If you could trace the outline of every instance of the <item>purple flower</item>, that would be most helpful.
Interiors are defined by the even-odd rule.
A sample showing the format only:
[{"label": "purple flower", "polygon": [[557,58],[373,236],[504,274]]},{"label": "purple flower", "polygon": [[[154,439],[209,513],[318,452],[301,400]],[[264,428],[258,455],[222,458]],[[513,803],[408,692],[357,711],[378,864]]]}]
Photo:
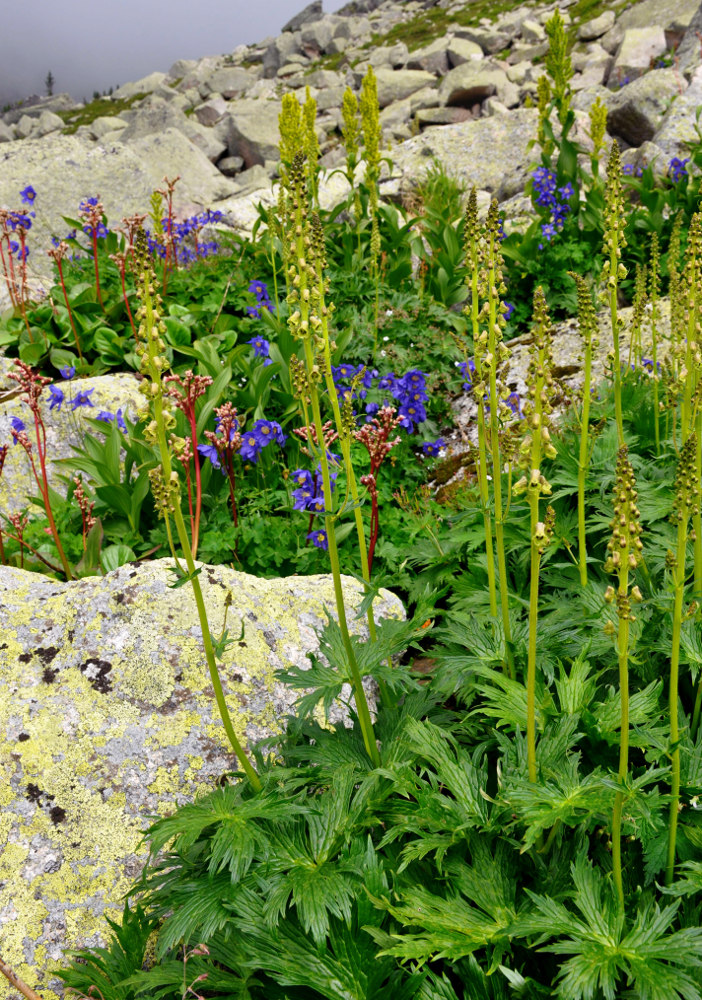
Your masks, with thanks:
[{"label": "purple flower", "polygon": [[523,416],[519,394],[517,392],[513,392],[506,398],[506,404],[515,415]]},{"label": "purple flower", "polygon": [[503,314],[506,320],[510,319],[514,311],[515,307],[513,303],[505,301],[503,304],[506,310]]},{"label": "purple flower", "polygon": [[220,458],[217,449],[214,445],[209,444],[205,445],[198,445],[197,449],[200,454],[209,459],[214,468],[221,468]]},{"label": "purple flower", "polygon": [[254,348],[254,356],[268,359],[270,346],[268,341],[259,335],[252,338],[247,342]]},{"label": "purple flower", "polygon": [[29,205],[33,204],[36,197],[36,192],[31,185],[27,185],[20,193],[20,195],[22,202]]},{"label": "purple flower", "polygon": [[433,457],[437,455],[441,449],[445,447],[445,443],[444,439],[440,437],[434,442],[427,441],[422,444],[422,450],[425,455]]},{"label": "purple flower", "polygon": [[309,470],[299,469],[292,473],[292,480],[298,488],[305,488],[310,490],[310,494],[314,489],[313,477]]},{"label": "purple flower", "polygon": [[328,542],[327,533],[323,530],[319,529],[309,533],[306,538],[313,543],[314,546],[328,551]]},{"label": "purple flower", "polygon": [[10,421],[11,426],[13,433],[14,443],[17,443],[17,435],[26,429],[24,422],[20,418],[16,417],[12,417]]},{"label": "purple flower", "polygon": [[424,422],[427,418],[426,411],[421,403],[415,403],[410,402],[401,404],[398,413],[401,418],[401,424],[410,434],[414,429],[414,424]]},{"label": "purple flower", "polygon": [[668,174],[672,183],[676,183],[689,174],[685,166],[689,161],[689,157],[682,160],[676,157],[675,157],[670,160],[668,167]]},{"label": "purple flower", "polygon": [[264,419],[258,419],[254,425],[251,432],[257,437],[261,447],[263,447],[275,440],[281,447],[286,439],[279,424],[273,421],[268,421]]},{"label": "purple flower", "polygon": [[380,404],[372,402],[367,404],[365,409],[366,415],[366,423],[370,422],[376,415],[380,408]]},{"label": "purple flower", "polygon": [[93,407],[93,404],[89,397],[94,392],[94,388],[91,389],[79,391],[71,403],[71,409],[73,412],[81,406],[86,406]]},{"label": "purple flower", "polygon": [[100,410],[95,419],[108,423],[112,423],[116,419],[119,429],[125,433],[127,432],[127,428],[123,418],[122,410],[121,408],[117,410],[116,414],[112,414],[110,411]]},{"label": "purple flower", "polygon": [[76,371],[75,366],[65,366],[59,369],[59,373],[64,380],[71,380],[74,376]]},{"label": "purple flower", "polygon": [[463,375],[466,380],[463,384],[462,388],[466,391],[471,391],[473,386],[472,377],[475,373],[475,363],[472,358],[465,362],[458,363],[458,366]]},{"label": "purple flower", "polygon": [[242,443],[240,449],[240,454],[243,459],[252,461],[256,463],[263,446],[258,435],[253,430],[242,434]]},{"label": "purple flower", "polygon": [[51,398],[49,409],[53,411],[54,407],[60,411],[62,403],[64,402],[64,393],[60,388],[53,384],[49,385],[49,391]]}]

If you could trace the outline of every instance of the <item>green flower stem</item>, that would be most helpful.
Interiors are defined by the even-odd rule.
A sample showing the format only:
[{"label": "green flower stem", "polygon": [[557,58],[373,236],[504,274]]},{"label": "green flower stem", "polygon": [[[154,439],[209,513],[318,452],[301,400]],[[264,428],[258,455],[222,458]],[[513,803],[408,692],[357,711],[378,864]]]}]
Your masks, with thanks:
[{"label": "green flower stem", "polygon": [[537,490],[530,490],[529,500],[531,527],[531,549],[528,658],[527,667],[527,756],[529,780],[534,784],[537,780],[536,755],[536,668],[539,580],[541,552],[536,542],[536,533],[539,516],[539,494]]},{"label": "green flower stem", "polygon": [[[206,659],[218,708],[228,739],[242,767],[254,789],[259,792],[263,786],[235,733],[224,695],[214,653],[205,603],[199,581],[195,573],[196,569],[185,524],[179,502],[175,502],[173,513],[179,540],[184,556],[197,607]],[[154,416],[157,428],[158,444],[165,483],[171,482],[172,466],[165,426],[162,394],[158,393],[152,399]],[[161,374],[152,334],[155,324],[153,306],[147,282],[144,282],[144,297],[146,337],[150,374],[153,384],[160,385]],[[169,543],[174,546],[166,517]]]},{"label": "green flower stem", "polygon": [[[702,513],[698,505],[692,516],[694,539],[694,593],[699,598],[702,594]],[[695,458],[696,478],[697,483],[702,483],[702,411],[698,411],[696,416],[695,425],[697,446]]]},{"label": "green flower stem", "polygon": [[665,880],[667,886],[672,883],[674,876],[680,783],[680,766],[678,704],[679,678],[679,660],[683,602],[685,578],[685,563],[688,521],[687,517],[681,517],[678,523],[676,565],[674,575],[674,593],[673,626],[671,653],[669,691],[670,742],[672,748],[671,755],[671,797],[669,813],[668,845]]},{"label": "green flower stem", "polygon": [[587,560],[585,489],[586,475],[589,462],[589,424],[591,384],[592,345],[589,340],[586,345],[584,367],[583,404],[582,408],[580,442],[578,469],[578,527],[579,549],[578,563],[580,575],[580,582],[583,587],[587,586]]},{"label": "green flower stem", "polygon": [[[492,526],[492,520],[490,510],[490,498],[487,474],[486,425],[484,401],[481,397],[478,401],[478,449],[479,453],[478,472],[478,481],[483,517],[487,566],[488,588],[491,617],[497,618],[497,601]],[[483,382],[482,358],[480,352],[474,350],[480,334],[479,323],[480,304],[479,299],[478,280],[479,262],[476,243],[474,238],[469,248],[468,261],[471,271],[471,321],[473,338],[476,381]]]},{"label": "green flower stem", "polygon": [[501,478],[502,474],[499,435],[498,415],[499,399],[496,380],[497,358],[497,348],[495,332],[497,321],[497,310],[500,300],[495,286],[494,247],[495,235],[490,233],[490,265],[488,275],[489,303],[488,316],[488,348],[491,359],[489,370],[490,400],[490,444],[492,456],[493,489],[495,506],[495,540],[496,544],[500,590],[500,600],[505,641],[505,648],[508,674],[514,680],[515,673],[510,621],[509,616],[508,584],[504,542],[504,515]]},{"label": "green flower stem", "polygon": [[[614,375],[615,415],[619,448],[624,444],[622,403],[621,394],[621,373],[617,299],[617,280],[610,277],[610,290],[609,297],[611,324],[612,329],[614,362],[613,360]],[[616,254],[613,250],[611,260],[613,269],[616,274],[617,263]]]},{"label": "green flower stem", "polygon": [[[366,749],[374,765],[379,767],[380,757],[375,738],[372,722],[359,668],[355,656],[348,629],[337,546],[334,530],[333,501],[327,450],[325,446],[319,398],[316,384],[312,382],[310,390],[313,418],[320,450],[325,502],[325,525],[339,624],[352,678],[357,710]],[[309,374],[314,369],[314,359],[310,337],[304,339],[305,355]]]},{"label": "green flower stem", "polygon": [[[628,771],[629,729],[629,697],[628,666],[629,616],[620,616],[618,630],[618,647],[619,683],[621,704],[618,782],[620,786],[625,782]],[[621,855],[621,830],[624,793],[621,787],[616,794],[613,812],[612,835],[612,855],[614,880],[621,908],[624,909],[624,898]],[[619,593],[626,595],[628,588],[628,566],[624,566],[619,572]]]},{"label": "green flower stem", "polygon": [[[347,430],[344,426],[336,389],[331,372],[332,361],[327,311],[322,310],[322,331],[324,343],[325,371],[325,381],[329,398],[331,403],[346,473],[348,487],[352,498],[361,566],[361,573],[364,581],[370,584],[370,573],[366,540],[359,492],[352,461],[350,438]],[[368,607],[367,618],[371,643],[377,641],[377,632],[372,604]],[[393,702],[385,682],[379,682],[378,686],[383,704],[388,708],[393,708]],[[324,283],[319,281],[320,301],[324,302]],[[389,665],[393,666],[390,659]]]},{"label": "green flower stem", "polygon": [[658,339],[657,322],[657,311],[659,287],[659,245],[657,233],[653,232],[651,242],[651,261],[649,287],[650,292],[651,316],[652,353],[653,373],[654,428],[656,456],[660,454],[660,426],[657,343]]}]

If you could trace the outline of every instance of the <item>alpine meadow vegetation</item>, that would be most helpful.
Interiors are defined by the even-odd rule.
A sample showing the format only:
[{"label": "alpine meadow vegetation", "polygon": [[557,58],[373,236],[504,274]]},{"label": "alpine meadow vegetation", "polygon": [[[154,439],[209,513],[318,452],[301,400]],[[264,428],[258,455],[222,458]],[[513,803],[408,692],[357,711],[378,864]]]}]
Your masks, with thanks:
[{"label": "alpine meadow vegetation", "polygon": [[[177,178],[166,179],[146,211],[113,228],[96,193],[87,196],[51,249],[56,278],[46,300],[31,301],[25,269],[42,192],[26,186],[21,210],[0,213],[0,263],[13,305],[0,321],[0,339],[28,419],[13,418],[12,441],[0,444],[0,472],[11,448],[24,448],[39,492],[22,513],[1,513],[0,561],[67,581],[156,555],[173,557],[173,588],[192,587],[202,628],[202,667],[208,669],[234,765],[216,788],[149,827],[149,862],[105,932],[106,946],[68,955],[59,975],[73,995],[104,1000],[217,1000],[538,1000],[702,1000],[702,522],[702,216],[699,212],[702,138],[661,177],[625,173],[599,101],[590,112],[590,153],[573,141],[568,40],[558,11],[546,26],[550,49],[539,85],[531,224],[507,234],[496,200],[481,214],[476,193],[433,166],[409,209],[387,204],[379,197],[382,156],[375,76],[369,69],[358,102],[349,89],[342,108],[348,195],[330,211],[320,209],[314,99],[282,98],[279,200],[259,217],[251,240],[228,237],[215,211],[179,220]],[[264,576],[329,572],[337,601],[307,669],[282,670],[279,679],[302,693],[277,742],[247,748],[237,739],[219,673],[231,635],[212,633],[198,576],[208,561]],[[49,484],[48,410],[68,420],[78,409],[89,418],[91,432],[62,465],[63,492]],[[119,371],[139,372],[142,408],[99,412],[82,378]],[[557,319],[576,315],[582,343],[581,391],[565,391],[552,361]],[[477,440],[460,459],[447,449],[451,400],[467,393],[474,403]],[[529,334],[527,393],[521,398],[504,382],[512,337]],[[363,581],[367,642],[351,634],[341,575]],[[407,620],[378,620],[373,602],[382,586],[404,598]],[[347,684],[350,727],[322,723]],[[612,337],[605,380],[597,385],[592,368],[604,335]],[[670,328],[661,321],[663,297],[670,299]],[[375,711],[365,695],[368,678],[377,694]],[[652,357],[644,357],[642,329],[651,337]]]}]

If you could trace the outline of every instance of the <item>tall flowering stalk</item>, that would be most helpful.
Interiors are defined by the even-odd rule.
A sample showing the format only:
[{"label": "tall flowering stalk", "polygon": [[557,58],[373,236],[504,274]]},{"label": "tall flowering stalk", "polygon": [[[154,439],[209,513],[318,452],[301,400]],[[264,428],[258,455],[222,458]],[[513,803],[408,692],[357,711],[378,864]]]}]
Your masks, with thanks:
[{"label": "tall flowering stalk", "polygon": [[503,503],[502,484],[503,462],[500,445],[500,420],[510,412],[503,401],[497,377],[497,367],[508,359],[510,354],[503,341],[503,330],[506,324],[505,314],[507,310],[502,301],[506,288],[503,281],[502,268],[503,263],[500,245],[500,223],[497,201],[493,198],[488,213],[484,236],[485,242],[484,279],[482,319],[487,328],[487,345],[482,357],[482,368],[489,385],[490,416],[489,423],[494,503],[495,537],[499,579],[500,600],[505,641],[507,663],[510,676],[514,677],[514,666],[509,608],[507,568],[504,541],[504,526],[509,496]]},{"label": "tall flowering stalk", "polygon": [[641,338],[643,322],[647,303],[647,266],[637,263],[636,267],[630,336],[628,362],[630,367],[640,368],[642,359],[642,343]]},{"label": "tall flowering stalk", "polygon": [[618,778],[619,788],[615,797],[612,826],[612,851],[614,880],[621,907],[624,907],[621,854],[621,829],[624,794],[623,786],[628,775],[629,717],[628,651],[630,623],[635,620],[631,610],[631,601],[640,602],[641,596],[638,586],[629,591],[629,573],[639,565],[643,546],[640,539],[641,528],[634,474],[628,455],[628,448],[623,444],[618,453],[614,494],[614,517],[611,522],[612,536],[607,546],[608,556],[604,567],[606,572],[615,573],[618,579],[617,591],[611,586],[606,589],[605,600],[609,603],[616,602],[618,620],[617,643],[621,708],[620,719],[620,744]]},{"label": "tall flowering stalk", "polygon": [[597,319],[589,288],[585,280],[573,272],[569,272],[576,282],[578,303],[579,330],[584,344],[583,371],[584,377],[583,386],[582,409],[580,420],[580,439],[578,469],[578,523],[579,553],[578,562],[581,584],[584,588],[587,584],[587,561],[585,487],[589,457],[589,421],[592,381],[592,365],[593,353],[599,342],[597,335]]},{"label": "tall flowering stalk", "polygon": [[615,415],[619,447],[623,446],[624,442],[621,391],[621,372],[618,307],[618,290],[620,280],[626,277],[627,271],[621,263],[621,254],[626,245],[624,231],[626,220],[623,194],[621,164],[618,144],[613,140],[608,159],[604,214],[605,224],[604,247],[605,259],[602,272],[602,278],[605,283],[604,296],[609,303],[613,343],[613,366],[615,402]]},{"label": "tall flowering stalk", "polygon": [[682,610],[685,582],[685,567],[689,520],[700,511],[700,481],[697,465],[698,442],[696,433],[692,433],[683,446],[678,464],[675,482],[674,510],[671,518],[677,526],[677,547],[673,573],[674,597],[672,646],[671,651],[669,701],[671,759],[671,794],[666,872],[666,884],[670,885],[674,877],[678,812],[680,788],[680,762],[678,708],[679,664]]},{"label": "tall flowering stalk", "polygon": [[84,222],[84,230],[91,239],[97,298],[104,311],[104,307],[101,291],[97,247],[98,236],[106,235],[106,230],[103,219],[104,208],[98,196],[83,200],[79,208],[79,214]]},{"label": "tall flowering stalk", "polygon": [[353,191],[355,221],[360,250],[360,223],[362,211],[360,196],[355,180],[355,172],[358,161],[360,130],[358,117],[359,113],[358,101],[352,90],[348,86],[344,93],[342,101],[342,134],[343,142],[346,153],[346,174],[347,180]]},{"label": "tall flowering stalk", "polygon": [[140,359],[141,372],[145,377],[139,388],[149,401],[151,418],[144,431],[145,439],[158,448],[161,463],[149,472],[153,495],[158,513],[164,519],[174,559],[178,564],[170,523],[172,516],[187,569],[187,577],[193,588],[201,629],[205,654],[217,704],[228,739],[242,767],[255,790],[261,790],[261,782],[236,735],[226,703],[218,671],[204,600],[180,503],[180,485],[178,475],[172,466],[171,451],[175,421],[164,384],[163,374],[167,368],[166,345],[161,336],[165,329],[159,310],[161,300],[155,290],[155,275],[144,232],[140,230],[135,241],[135,262],[137,293],[140,303],[137,313],[139,324],[136,352]]},{"label": "tall flowering stalk", "polygon": [[165,254],[163,277],[163,293],[165,294],[167,287],[167,277],[170,270],[177,270],[178,262],[177,258],[176,237],[174,226],[173,193],[180,176],[170,179],[165,175],[163,179],[165,187],[157,191],[166,201],[166,211],[164,232]]},{"label": "tall flowering stalk", "polygon": [[[691,221],[681,283],[684,300],[685,334],[684,357],[679,377],[684,382],[681,412],[681,436],[683,441],[694,432],[697,438],[697,450],[695,460],[698,481],[702,480],[702,409],[700,405],[700,393],[702,366],[702,338],[700,334],[700,325],[702,318],[702,213],[696,212]],[[693,514],[694,548],[694,587],[697,594],[702,594],[702,520],[699,509]]]},{"label": "tall flowering stalk", "polygon": [[360,104],[361,124],[364,146],[364,158],[366,162],[366,183],[368,191],[371,226],[370,248],[371,252],[371,266],[375,281],[375,322],[374,349],[377,345],[379,300],[379,281],[380,237],[378,219],[378,186],[380,174],[380,145],[382,134],[379,119],[379,109],[377,91],[377,82],[372,65],[369,66],[362,82]]},{"label": "tall flowering stalk", "polygon": [[[306,424],[314,424],[317,442],[325,440],[320,401],[320,388],[329,367],[326,358],[328,336],[324,334],[323,315],[327,308],[320,293],[319,266],[319,237],[313,235],[308,212],[304,153],[296,153],[290,168],[290,201],[293,249],[291,256],[289,305],[291,310],[288,323],[292,335],[301,343],[305,363],[294,366],[293,381],[300,399]],[[317,448],[310,434],[308,445],[311,454],[317,453],[321,467],[325,506],[324,519],[340,629],[366,751],[376,766],[380,759],[361,675],[349,633],[345,608],[338,552],[334,530],[335,516],[329,456],[325,447]],[[342,425],[345,435],[349,437],[349,428]],[[311,408],[312,420],[307,419]]]},{"label": "tall flowering stalk", "polygon": [[551,487],[541,471],[542,457],[553,458],[557,454],[551,442],[549,429],[551,409],[550,400],[553,394],[553,362],[551,348],[552,331],[543,289],[539,286],[535,291],[530,362],[526,378],[527,388],[523,420],[524,435],[519,450],[519,464],[525,473],[514,487],[515,496],[526,492],[530,510],[530,585],[528,658],[526,683],[527,693],[527,756],[529,780],[536,783],[536,717],[535,704],[539,576],[542,554],[550,542],[553,533],[555,513],[549,504],[544,521],[540,521],[540,497],[551,495]]},{"label": "tall flowering stalk", "polygon": [[659,388],[658,337],[658,300],[660,292],[660,252],[658,234],[654,231],[651,236],[650,261],[648,276],[648,292],[651,311],[652,359],[653,369],[652,373],[653,385],[654,427],[655,445],[656,455],[660,454],[660,419]]},{"label": "tall flowering stalk", "polygon": [[[478,220],[477,195],[474,186],[469,197],[465,212],[464,243],[466,269],[471,291],[470,304],[465,311],[470,316],[476,380],[479,385],[484,385],[483,359],[487,346],[487,334],[480,333],[481,293],[483,285],[484,250],[485,246]],[[485,403],[485,393],[482,389],[475,394],[478,411],[478,482],[482,509],[485,538],[489,599],[491,616],[497,619],[497,596],[490,496],[488,481],[486,408]]]},{"label": "tall flowering stalk", "polygon": [[66,242],[62,241],[57,246],[46,252],[56,263],[61,287],[69,318],[70,323],[79,357],[82,361],[83,357],[80,340],[77,332],[71,307],[66,288],[63,272],[63,260],[67,255],[69,251],[69,247]]},{"label": "tall flowering stalk", "polygon": [[[169,386],[165,393],[173,400],[176,407],[184,414],[190,433],[189,447],[183,451],[180,457],[186,473],[186,478],[191,530],[190,536],[193,559],[197,554],[202,502],[201,473],[197,440],[197,424],[195,408],[197,399],[206,393],[213,380],[210,376],[195,375],[191,369],[182,375],[172,375],[164,377],[163,382]],[[192,459],[195,476],[195,503],[193,507],[190,467]]]}]

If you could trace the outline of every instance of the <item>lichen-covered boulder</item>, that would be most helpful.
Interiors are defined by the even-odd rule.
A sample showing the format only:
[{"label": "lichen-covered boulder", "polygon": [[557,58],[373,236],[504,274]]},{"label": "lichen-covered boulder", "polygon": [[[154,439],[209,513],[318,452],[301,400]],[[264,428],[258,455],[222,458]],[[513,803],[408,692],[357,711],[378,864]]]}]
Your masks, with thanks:
[{"label": "lichen-covered boulder", "polygon": [[[236,766],[219,717],[204,656],[199,622],[191,587],[169,588],[171,559],[125,566],[109,574],[64,584],[13,568],[0,567],[0,604],[4,623],[0,635],[0,939],[3,959],[47,1000],[61,992],[53,970],[62,965],[64,949],[104,943],[105,915],[117,916],[122,895],[140,872],[146,854],[139,841],[150,820],[211,789]],[[200,578],[212,633],[223,632],[226,595],[233,595],[226,626],[237,639],[223,655],[220,675],[234,726],[244,746],[279,733],[297,695],[274,678],[279,667],[308,665],[306,654],[318,647],[316,631],[325,621],[324,608],[334,609],[332,580],[324,576],[263,580],[222,567],[202,566]],[[376,604],[377,617],[402,617],[400,601],[385,590]],[[344,588],[349,612],[360,604],[362,592],[359,584],[345,577]],[[15,993],[2,979],[0,997],[9,1000]],[[362,634],[365,625],[348,618]],[[344,718],[340,704],[335,721]]]}]

